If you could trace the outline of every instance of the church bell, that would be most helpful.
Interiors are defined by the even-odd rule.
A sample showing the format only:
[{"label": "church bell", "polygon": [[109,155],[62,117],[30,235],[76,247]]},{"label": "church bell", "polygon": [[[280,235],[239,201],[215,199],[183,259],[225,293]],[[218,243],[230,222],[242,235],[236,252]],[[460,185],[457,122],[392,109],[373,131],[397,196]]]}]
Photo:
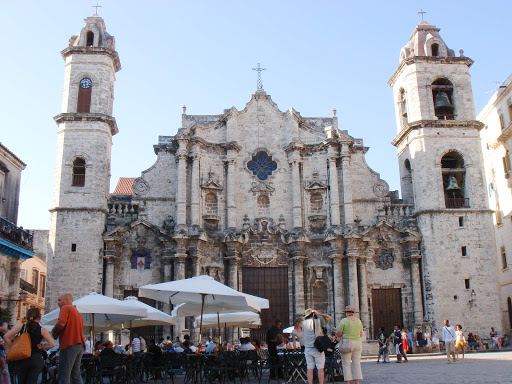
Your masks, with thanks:
[{"label": "church bell", "polygon": [[453,174],[449,176],[448,185],[446,188],[446,191],[456,191],[454,190],[460,191],[461,188],[458,185],[455,175],[454,176]]},{"label": "church bell", "polygon": [[437,94],[435,98],[435,108],[448,108],[452,109],[454,107],[453,106],[450,101],[448,95],[444,92],[442,91],[438,93]]}]

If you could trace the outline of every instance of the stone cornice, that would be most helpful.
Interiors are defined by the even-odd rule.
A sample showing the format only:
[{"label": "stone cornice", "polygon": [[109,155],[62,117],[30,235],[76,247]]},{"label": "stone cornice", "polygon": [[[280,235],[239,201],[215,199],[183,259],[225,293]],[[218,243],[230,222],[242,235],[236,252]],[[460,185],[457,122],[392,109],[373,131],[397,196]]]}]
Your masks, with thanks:
[{"label": "stone cornice", "polygon": [[107,209],[98,208],[82,207],[54,207],[49,209],[49,212],[70,211],[74,211],[95,212],[99,212],[107,214],[109,213]]},{"label": "stone cornice", "polygon": [[65,122],[75,122],[96,121],[105,123],[109,125],[112,136],[118,133],[118,129],[116,121],[114,117],[105,114],[99,113],[62,113],[54,117],[55,122],[58,124]]},{"label": "stone cornice", "polygon": [[115,72],[121,71],[121,66],[118,53],[114,50],[104,47],[76,47],[72,46],[65,49],[60,53],[65,60],[67,56],[74,54],[85,54],[102,55],[106,55],[111,57],[114,66]]},{"label": "stone cornice", "polygon": [[422,56],[412,56],[400,62],[399,66],[393,74],[388,82],[389,86],[394,86],[396,80],[404,68],[409,65],[417,63],[425,63],[448,64],[465,64],[469,67],[475,62],[467,57],[444,57]]},{"label": "stone cornice", "polygon": [[512,137],[512,120],[505,129],[503,129],[502,133],[498,137],[496,141],[503,144],[509,139]]},{"label": "stone cornice", "polygon": [[0,142],[0,153],[2,153],[4,157],[6,157],[14,166],[20,170],[24,170],[26,166],[26,164],[18,157],[4,145]]},{"label": "stone cornice", "polygon": [[481,129],[485,126],[482,122],[475,120],[419,120],[410,123],[399,133],[391,143],[395,146],[398,146],[405,136],[413,130],[421,128],[433,128],[437,129],[442,128],[446,129],[457,128],[472,128]]},{"label": "stone cornice", "polygon": [[468,208],[452,209],[447,208],[443,209],[426,209],[418,211],[416,211],[413,215],[413,217],[417,217],[424,214],[447,213],[486,213],[493,214],[495,210],[487,209],[476,209]]}]

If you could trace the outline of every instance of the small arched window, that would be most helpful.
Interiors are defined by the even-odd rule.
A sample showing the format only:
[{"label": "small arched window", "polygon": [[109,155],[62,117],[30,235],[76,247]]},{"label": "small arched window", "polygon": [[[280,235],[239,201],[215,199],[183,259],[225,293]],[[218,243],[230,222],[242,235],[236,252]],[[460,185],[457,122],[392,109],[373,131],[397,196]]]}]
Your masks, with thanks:
[{"label": "small arched window", "polygon": [[431,46],[431,50],[432,56],[436,57],[439,56],[439,44],[435,43],[434,42]]},{"label": "small arched window", "polygon": [[77,104],[77,113],[90,113],[91,102],[92,88],[92,83],[91,79],[87,78],[82,78],[79,83],[78,99]]},{"label": "small arched window", "polygon": [[446,208],[469,208],[469,199],[465,197],[465,177],[466,171],[463,158],[460,154],[454,151],[451,151],[443,156],[441,160],[441,167]]},{"label": "small arched window", "polygon": [[448,79],[444,78],[440,78],[433,82],[431,87],[434,105],[435,116],[440,120],[454,120],[453,85]]},{"label": "small arched window", "polygon": [[86,161],[82,158],[78,158],[74,160],[73,164],[72,185],[72,186],[83,187],[85,184]]},{"label": "small arched window", "polygon": [[86,46],[91,47],[94,45],[94,33],[92,31],[88,31],[86,36],[87,40],[86,42]]}]

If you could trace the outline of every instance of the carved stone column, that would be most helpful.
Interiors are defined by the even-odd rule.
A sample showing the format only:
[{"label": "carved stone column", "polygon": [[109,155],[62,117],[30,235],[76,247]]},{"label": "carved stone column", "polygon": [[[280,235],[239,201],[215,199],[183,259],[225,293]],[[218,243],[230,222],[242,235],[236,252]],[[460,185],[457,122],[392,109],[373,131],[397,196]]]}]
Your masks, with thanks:
[{"label": "carved stone column", "polygon": [[229,150],[227,156],[226,164],[227,168],[226,189],[226,224],[227,228],[236,228],[236,219],[235,186],[235,160],[233,150]]},{"label": "carved stone column", "polygon": [[186,140],[178,139],[179,147],[176,156],[178,163],[177,188],[176,204],[177,210],[177,226],[186,226],[186,203],[187,177],[187,159]]},{"label": "carved stone column", "polygon": [[291,161],[292,171],[291,175],[292,179],[292,200],[293,228],[301,227],[303,226],[302,219],[301,188],[300,181],[300,173],[299,169],[300,165],[300,155],[295,152],[292,156],[292,163]]},{"label": "carved stone column", "polygon": [[200,250],[198,245],[197,248],[193,248],[189,249],[189,253],[190,257],[192,260],[192,272],[194,277],[197,276],[201,275],[201,262],[203,257],[203,253],[201,249]]},{"label": "carved stone column", "polygon": [[413,296],[414,316],[415,324],[419,325],[423,323],[424,314],[422,300],[422,295],[420,278],[421,274],[419,262],[420,256],[416,254],[411,255],[411,275]]},{"label": "carved stone column", "polygon": [[343,317],[345,305],[342,272],[342,264],[343,252],[335,250],[331,253],[330,258],[332,259],[333,267],[333,274],[334,296],[334,303],[335,307],[334,316],[334,321],[335,325],[339,324],[339,323]]},{"label": "carved stone column", "polygon": [[200,225],[200,180],[199,169],[200,157],[198,153],[198,148],[195,146],[192,158],[191,181],[191,194],[190,198],[191,204],[191,225]]},{"label": "carved stone column", "polygon": [[358,251],[356,243],[352,240],[349,240],[347,252],[348,264],[349,291],[349,305],[359,307],[359,297],[358,278],[357,263]]},{"label": "carved stone column", "polygon": [[342,164],[343,190],[343,197],[345,224],[349,225],[353,224],[354,220],[352,202],[352,188],[351,184],[350,161],[350,152],[348,144],[343,144],[341,158],[342,156]]},{"label": "carved stone column", "polygon": [[114,258],[112,257],[104,257],[105,263],[106,261],[105,276],[104,275],[105,283],[105,289],[104,287],[105,296],[112,297],[113,297],[114,293]]},{"label": "carved stone column", "polygon": [[364,328],[367,332],[370,326],[369,317],[368,297],[367,278],[367,270],[366,272],[367,260],[365,259],[358,259],[359,268],[359,272],[360,284],[359,288],[360,296],[360,318],[362,322]]},{"label": "carved stone column", "polygon": [[[187,256],[183,248],[179,250],[183,252],[176,252],[174,256],[174,280],[181,280],[185,278],[185,262]],[[174,337],[175,339],[178,335],[181,339],[182,335],[181,333],[185,326],[185,318],[179,318],[174,328]]]},{"label": "carved stone column", "polygon": [[336,161],[337,155],[335,150],[332,146],[328,148],[329,154],[328,160],[329,168],[329,181],[330,199],[330,203],[331,225],[334,226],[340,225],[340,210],[339,193],[339,189],[337,169]]},{"label": "carved stone column", "polygon": [[240,258],[240,253],[237,247],[237,242],[227,242],[226,244],[227,248],[225,258],[228,263],[228,273],[226,274],[227,280],[227,285],[235,290],[239,290],[239,275],[238,277]]},{"label": "carved stone column", "polygon": [[295,316],[299,316],[303,314],[305,310],[304,277],[304,264],[305,256],[302,251],[299,255],[296,251],[294,257],[293,255],[294,275],[295,299]]}]

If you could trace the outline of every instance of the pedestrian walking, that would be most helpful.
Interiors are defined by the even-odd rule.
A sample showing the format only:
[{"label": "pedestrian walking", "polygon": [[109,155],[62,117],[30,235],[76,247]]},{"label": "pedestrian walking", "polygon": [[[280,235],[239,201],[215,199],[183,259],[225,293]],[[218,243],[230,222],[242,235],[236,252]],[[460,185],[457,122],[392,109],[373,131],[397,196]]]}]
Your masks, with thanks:
[{"label": "pedestrian walking", "polygon": [[84,351],[85,345],[83,330],[83,317],[72,303],[73,299],[71,294],[66,293],[58,297],[58,305],[60,309],[58,320],[52,331],[53,338],[59,338],[59,384],[82,384],[80,369],[82,355]]},{"label": "pedestrian walking", "polygon": [[343,338],[343,343],[348,342],[350,346],[350,352],[346,353],[342,353],[342,364],[345,383],[351,383],[358,384],[363,378],[360,362],[360,359],[362,351],[362,342],[363,326],[361,321],[353,315],[358,312],[358,309],[353,306],[347,306],[345,309],[346,318],[342,319],[337,329],[337,337]]},{"label": "pedestrian walking", "polygon": [[406,362],[408,361],[406,355],[406,354],[403,348],[403,340],[401,331],[399,326],[395,326],[394,331],[390,337],[390,339],[394,341],[393,342],[397,359],[397,363],[402,363],[401,359],[403,358],[405,363]]},{"label": "pedestrian walking", "polygon": [[304,313],[304,319],[302,324],[302,328],[304,335],[305,354],[307,369],[308,384],[313,384],[314,374],[314,369],[317,368],[317,371],[319,384],[324,384],[324,378],[325,354],[326,353],[318,351],[315,346],[315,339],[323,334],[322,327],[321,317],[329,321],[332,319],[329,315],[320,313],[308,307]]},{"label": "pedestrian walking", "polygon": [[440,352],[440,339],[438,330],[435,327],[432,332],[432,343],[438,353]]},{"label": "pedestrian walking", "polygon": [[[31,348],[31,353],[30,357],[16,361],[16,367],[18,379],[17,384],[32,384],[36,383],[44,364],[42,354],[42,350],[47,350],[54,347],[55,343],[49,332],[44,328],[41,327],[39,323],[41,316],[39,308],[30,308],[26,313],[27,320],[26,324],[21,324],[16,326],[4,335],[4,342],[10,347],[12,344],[12,339],[17,335],[26,331],[30,336]],[[48,343],[42,344],[43,339]]]},{"label": "pedestrian walking", "polygon": [[416,343],[420,353],[423,353],[423,348],[425,344],[424,335],[421,328],[418,328],[416,334]]},{"label": "pedestrian walking", "polygon": [[459,323],[456,326],[457,329],[455,333],[456,335],[455,349],[456,357],[457,361],[458,359],[459,351],[461,351],[462,355],[462,359],[464,359],[465,352],[466,340],[464,332],[462,331],[462,327]]},{"label": "pedestrian walking", "polygon": [[448,362],[448,364],[454,363],[456,361],[455,352],[454,348],[455,346],[456,335],[453,326],[450,326],[448,318],[444,322],[444,326],[442,332],[443,341],[445,342],[446,353]]},{"label": "pedestrian walking", "polygon": [[378,363],[380,362],[380,358],[382,355],[383,363],[389,363],[389,351],[388,346],[389,338],[387,334],[385,332],[385,328],[380,326],[380,330],[377,336],[377,339],[379,348],[377,362]]}]

